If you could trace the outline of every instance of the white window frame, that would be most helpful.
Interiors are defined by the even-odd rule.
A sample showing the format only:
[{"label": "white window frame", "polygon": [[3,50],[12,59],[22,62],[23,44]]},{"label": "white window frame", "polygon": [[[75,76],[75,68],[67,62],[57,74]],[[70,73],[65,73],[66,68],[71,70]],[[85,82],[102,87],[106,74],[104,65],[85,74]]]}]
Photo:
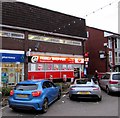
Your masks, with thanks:
[{"label": "white window frame", "polygon": [[111,49],[112,49],[112,40],[110,39],[108,39],[108,48]]},{"label": "white window frame", "polygon": [[113,60],[112,51],[109,51],[109,62],[112,63],[113,63]]}]

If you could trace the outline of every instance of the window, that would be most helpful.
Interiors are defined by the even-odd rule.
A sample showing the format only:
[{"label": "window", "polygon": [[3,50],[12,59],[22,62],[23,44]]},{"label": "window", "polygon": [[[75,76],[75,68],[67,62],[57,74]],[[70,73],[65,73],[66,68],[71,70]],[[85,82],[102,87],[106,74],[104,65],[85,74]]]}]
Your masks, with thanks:
[{"label": "window", "polygon": [[120,80],[120,74],[114,74],[112,78],[114,80]]},{"label": "window", "polygon": [[54,70],[59,70],[60,69],[59,64],[54,64]]},{"label": "window", "polygon": [[16,85],[15,90],[30,91],[28,90],[35,90],[39,87],[35,84],[17,84],[17,87]]},{"label": "window", "polygon": [[115,48],[117,48],[117,39],[115,39]]},{"label": "window", "polygon": [[62,65],[62,70],[67,70],[67,65],[65,64]]},{"label": "window", "polygon": [[58,43],[64,44],[73,45],[81,46],[82,45],[81,41],[77,41],[62,39],[48,36],[36,35],[29,34],[28,37],[29,40],[35,40],[47,42]]},{"label": "window", "polygon": [[31,64],[31,71],[36,71],[36,64]]},{"label": "window", "polygon": [[45,69],[46,70],[53,70],[53,64],[46,64]]},{"label": "window", "polygon": [[113,62],[112,59],[112,51],[109,51],[109,62],[112,63]]},{"label": "window", "polygon": [[50,87],[56,87],[56,85],[55,85],[51,82],[49,82]]},{"label": "window", "polygon": [[15,38],[24,39],[24,34],[22,33],[13,32],[7,31],[0,31],[0,36],[4,37],[8,37]]},{"label": "window", "polygon": [[51,82],[46,81],[45,83],[44,81],[42,88],[49,88],[53,86],[51,83]]},{"label": "window", "polygon": [[116,48],[120,49],[120,38],[117,39],[118,47]]},{"label": "window", "polygon": [[112,48],[112,40],[110,38],[108,41],[108,46],[111,50]]},{"label": "window", "polygon": [[73,70],[73,65],[71,64],[68,65],[68,70]]},{"label": "window", "polygon": [[39,63],[35,66],[37,67],[36,70],[44,70],[44,64],[39,64]]},{"label": "window", "polygon": [[87,82],[87,80],[76,80],[76,84],[86,84]]},{"label": "window", "polygon": [[87,39],[89,36],[89,32],[87,30]]},{"label": "window", "polygon": [[107,74],[103,76],[102,79],[109,79],[110,78],[110,74]]}]

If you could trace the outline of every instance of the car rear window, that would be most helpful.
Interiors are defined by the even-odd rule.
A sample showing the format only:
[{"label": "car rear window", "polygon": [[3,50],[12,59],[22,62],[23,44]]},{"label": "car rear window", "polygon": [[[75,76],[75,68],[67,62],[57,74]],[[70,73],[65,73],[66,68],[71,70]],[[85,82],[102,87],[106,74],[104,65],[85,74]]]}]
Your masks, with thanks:
[{"label": "car rear window", "polygon": [[39,87],[38,86],[37,84],[18,84],[17,86],[16,84],[15,90],[20,90],[24,91],[35,90]]},{"label": "car rear window", "polygon": [[76,80],[76,84],[86,84],[87,82],[87,80]]},{"label": "car rear window", "polygon": [[120,80],[120,74],[113,74],[113,75],[112,79],[115,80]]}]

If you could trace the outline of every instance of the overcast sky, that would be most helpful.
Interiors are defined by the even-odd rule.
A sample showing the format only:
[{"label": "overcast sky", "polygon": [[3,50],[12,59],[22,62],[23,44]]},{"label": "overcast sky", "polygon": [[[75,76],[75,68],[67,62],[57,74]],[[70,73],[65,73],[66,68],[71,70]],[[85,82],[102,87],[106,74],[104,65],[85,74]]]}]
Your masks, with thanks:
[{"label": "overcast sky", "polygon": [[[110,31],[116,33],[118,33],[118,3],[120,0],[18,0],[16,1],[20,1],[35,5],[40,7],[49,9],[55,11],[56,11],[67,14],[74,16],[80,17],[81,18],[85,18],[86,20],[86,25],[89,26],[104,30]],[[87,18],[86,16],[87,14]],[[110,4],[111,3],[113,4]]]}]

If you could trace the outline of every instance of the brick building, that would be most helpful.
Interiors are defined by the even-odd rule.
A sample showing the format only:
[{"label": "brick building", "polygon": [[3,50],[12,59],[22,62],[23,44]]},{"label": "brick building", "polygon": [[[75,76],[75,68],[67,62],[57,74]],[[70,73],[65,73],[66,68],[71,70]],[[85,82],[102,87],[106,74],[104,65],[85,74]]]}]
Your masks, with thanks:
[{"label": "brick building", "polygon": [[86,46],[85,48],[86,52],[89,52],[89,67],[87,68],[88,74],[93,75],[96,69],[98,70],[98,72],[115,71],[120,71],[120,35],[115,33],[99,29],[87,26],[87,34],[88,40],[86,42]]},{"label": "brick building", "polygon": [[[2,49],[0,49],[0,53],[2,58],[1,63],[2,61],[2,67],[0,68],[1,72],[1,76],[2,82],[6,82],[7,79],[9,83],[15,83],[21,81],[25,79],[29,79],[34,78],[34,79],[43,78],[47,79],[51,77],[55,79],[60,79],[64,77],[70,78],[74,76],[76,68],[78,70],[76,74],[80,76],[83,71],[84,65],[84,43],[87,39],[85,19],[80,18],[53,11],[35,6],[28,4],[20,2],[2,2],[2,23],[0,26],[3,29],[0,31],[0,35],[2,43]],[[40,60],[35,63],[29,62],[28,57],[31,57],[36,56]]]}]

